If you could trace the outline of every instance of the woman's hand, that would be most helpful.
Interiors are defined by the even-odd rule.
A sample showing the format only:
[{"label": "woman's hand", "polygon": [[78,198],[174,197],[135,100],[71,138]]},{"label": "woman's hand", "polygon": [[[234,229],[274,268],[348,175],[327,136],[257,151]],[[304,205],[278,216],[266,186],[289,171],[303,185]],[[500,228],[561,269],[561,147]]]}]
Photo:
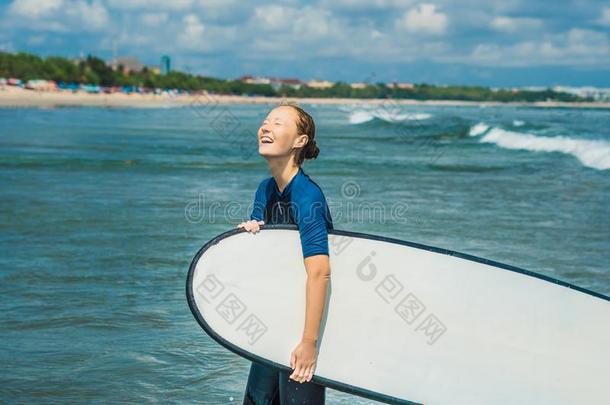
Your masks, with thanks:
[{"label": "woman's hand", "polygon": [[291,360],[290,362],[291,366],[294,370],[289,378],[302,383],[311,381],[314,373],[317,357],[317,351],[316,342],[313,340],[309,340],[303,339],[293,351],[291,354]]},{"label": "woman's hand", "polygon": [[240,228],[244,228],[246,231],[254,233],[258,232],[260,229],[260,225],[264,225],[264,221],[251,220],[240,223],[237,227]]}]

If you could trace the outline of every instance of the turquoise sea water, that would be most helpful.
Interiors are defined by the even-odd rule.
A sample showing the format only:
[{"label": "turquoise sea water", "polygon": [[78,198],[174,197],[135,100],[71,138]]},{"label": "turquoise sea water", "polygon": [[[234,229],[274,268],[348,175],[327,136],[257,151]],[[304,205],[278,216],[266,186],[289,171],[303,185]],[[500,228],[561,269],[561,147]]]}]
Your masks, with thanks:
[{"label": "turquoise sea water", "polygon": [[[0,364],[0,403],[25,402],[171,402],[217,404],[241,403],[250,362],[217,345],[201,330],[188,309],[183,288],[192,256],[205,242],[247,218],[257,184],[268,175],[266,162],[257,155],[255,132],[268,107],[259,105],[197,106],[177,108],[139,109],[62,108],[58,109],[0,109],[0,295]],[[409,106],[398,110],[391,103],[382,107],[304,106],[315,116],[320,156],[303,167],[323,189],[330,204],[336,228],[384,235],[464,252],[524,268],[610,295],[610,110]],[[327,403],[372,403],[330,389]]]}]

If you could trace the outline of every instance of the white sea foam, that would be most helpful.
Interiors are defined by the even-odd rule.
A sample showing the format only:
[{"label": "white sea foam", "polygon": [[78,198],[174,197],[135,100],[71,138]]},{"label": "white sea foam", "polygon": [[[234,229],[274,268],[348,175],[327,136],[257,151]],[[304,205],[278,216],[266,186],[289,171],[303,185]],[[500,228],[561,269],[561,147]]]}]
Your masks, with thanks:
[{"label": "white sea foam", "polygon": [[513,126],[522,126],[524,125],[524,121],[520,120],[513,120]]},{"label": "white sea foam", "polygon": [[146,363],[159,364],[168,364],[168,363],[155,357],[151,355],[135,355],[135,359],[138,361]]},{"label": "white sea foam", "polygon": [[481,122],[470,128],[469,134],[471,136],[478,136],[484,133],[490,129],[490,126],[482,122]]},{"label": "white sea foam", "polygon": [[367,122],[377,118],[387,122],[397,122],[408,121],[425,120],[431,118],[433,115],[426,113],[400,113],[383,109],[378,109],[374,110],[360,110],[352,111],[349,116],[349,120],[350,124],[359,124]]},{"label": "white sea foam", "polygon": [[585,166],[600,170],[605,170],[610,169],[610,142],[599,140],[576,139],[562,136],[550,137],[545,137],[505,130],[497,127],[490,127],[483,123],[479,123],[471,128],[470,135],[475,136],[485,134],[481,137],[480,142],[489,143],[493,143],[502,148],[526,150],[537,152],[558,152],[573,155]]}]

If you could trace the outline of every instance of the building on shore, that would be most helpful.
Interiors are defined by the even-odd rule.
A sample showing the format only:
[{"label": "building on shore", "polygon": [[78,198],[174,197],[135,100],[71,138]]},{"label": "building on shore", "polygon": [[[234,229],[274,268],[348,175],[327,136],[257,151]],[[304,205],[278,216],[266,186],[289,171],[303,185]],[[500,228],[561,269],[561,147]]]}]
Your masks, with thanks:
[{"label": "building on shore", "polygon": [[142,71],[144,67],[144,64],[140,62],[137,58],[129,56],[120,57],[114,58],[110,65],[113,70],[120,70],[124,73],[136,72],[137,73]]},{"label": "building on shore", "polygon": [[322,81],[313,79],[306,83],[307,87],[318,89],[325,89],[333,87],[334,84],[335,83],[327,80],[322,80]]},{"label": "building on shore", "polygon": [[162,57],[161,55],[160,66],[160,74],[163,75],[170,73],[171,69],[171,60],[169,56],[167,55],[163,55]]},{"label": "building on shore", "polygon": [[114,71],[120,70],[123,74],[146,72],[146,71],[151,72],[154,74],[162,74],[163,68],[167,68],[169,72],[170,65],[169,56],[165,67],[163,63],[163,57],[161,60],[161,66],[151,65],[145,65],[141,62],[135,57],[129,56],[123,56],[121,57],[113,58],[111,62],[108,64]]},{"label": "building on shore", "polygon": [[22,80],[17,78],[8,78],[6,82],[6,84],[7,84],[11,86],[18,86],[23,87],[23,85],[24,85]]},{"label": "building on shore", "polygon": [[290,87],[296,90],[297,90],[304,84],[301,80],[293,78],[285,78],[287,79],[279,78],[273,78],[271,81],[271,86],[276,90],[277,90],[283,86]]},{"label": "building on shore", "polygon": [[350,86],[353,89],[363,89],[367,87],[368,85],[367,83],[361,82],[354,82],[356,83],[351,83]]},{"label": "building on shore", "polygon": [[51,80],[33,79],[35,80],[28,80],[25,84],[25,88],[27,89],[39,91],[57,91],[57,84],[55,81]]},{"label": "building on shore", "polygon": [[596,101],[601,102],[610,101],[610,88],[599,88],[591,86],[578,87],[564,86],[557,85],[552,88],[552,90],[558,92],[562,92],[575,95],[579,97],[586,98],[590,98]]},{"label": "building on shore", "polygon": [[392,83],[388,83],[385,85],[389,88],[404,89],[412,89],[414,88],[414,84],[412,83],[406,83],[390,82]]},{"label": "building on shore", "polygon": [[539,92],[546,91],[550,88],[547,86],[526,86],[522,87],[515,87],[510,88],[508,89],[512,90],[516,92],[521,91],[528,91]]},{"label": "building on shore", "polygon": [[297,90],[304,84],[301,80],[293,78],[287,78],[265,77],[251,76],[247,75],[236,79],[244,83],[253,84],[263,84],[270,85],[274,90],[278,90],[283,86],[290,87]]},{"label": "building on shore", "polygon": [[249,84],[258,84],[263,85],[267,84],[268,85],[271,83],[269,78],[265,77],[260,77],[247,75],[239,78],[236,80]]}]

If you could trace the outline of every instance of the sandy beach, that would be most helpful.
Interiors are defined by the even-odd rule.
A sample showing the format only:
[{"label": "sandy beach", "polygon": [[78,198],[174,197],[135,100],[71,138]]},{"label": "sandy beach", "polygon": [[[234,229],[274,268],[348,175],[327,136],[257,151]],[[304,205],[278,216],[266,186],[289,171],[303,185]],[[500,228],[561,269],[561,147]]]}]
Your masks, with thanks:
[{"label": "sandy beach", "polygon": [[[75,92],[62,90],[56,91],[34,91],[12,86],[2,86],[0,90],[0,107],[11,108],[51,108],[69,106],[81,106],[119,108],[164,108],[198,104],[265,104],[274,105],[284,101],[289,101],[301,104],[339,104],[372,105],[387,103],[389,99],[322,98],[294,98],[222,95],[212,94],[195,95],[141,94],[134,93],[130,94],[117,93],[107,94],[94,94],[83,92]],[[579,108],[599,108],[610,109],[610,102],[588,102],[576,103],[547,101],[549,102],[502,102],[447,100],[427,100],[391,99],[392,103],[403,105],[434,105],[457,106],[521,106],[554,108],[558,107]]]}]

